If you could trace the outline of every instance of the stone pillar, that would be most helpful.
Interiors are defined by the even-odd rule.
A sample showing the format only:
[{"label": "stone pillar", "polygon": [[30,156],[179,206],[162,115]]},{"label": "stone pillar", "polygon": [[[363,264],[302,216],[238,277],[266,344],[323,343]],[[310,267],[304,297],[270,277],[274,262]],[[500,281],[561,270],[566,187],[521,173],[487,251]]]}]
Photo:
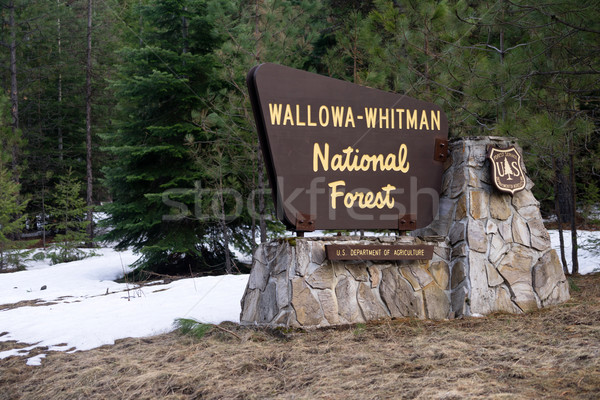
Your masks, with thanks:
[{"label": "stone pillar", "polygon": [[476,137],[454,140],[450,145],[450,155],[443,178],[439,217],[428,227],[414,232],[415,235],[440,235],[448,238],[451,249],[451,261],[450,265],[452,314],[457,315],[483,315],[496,311],[519,313],[563,302],[569,298],[568,285],[556,252],[551,248],[549,235],[543,224],[538,203],[531,191],[534,183],[527,177],[526,189],[513,195],[500,192],[493,187],[490,177],[490,164],[486,157],[488,145],[495,145],[503,148],[514,145],[522,152],[513,139],[498,137]]}]

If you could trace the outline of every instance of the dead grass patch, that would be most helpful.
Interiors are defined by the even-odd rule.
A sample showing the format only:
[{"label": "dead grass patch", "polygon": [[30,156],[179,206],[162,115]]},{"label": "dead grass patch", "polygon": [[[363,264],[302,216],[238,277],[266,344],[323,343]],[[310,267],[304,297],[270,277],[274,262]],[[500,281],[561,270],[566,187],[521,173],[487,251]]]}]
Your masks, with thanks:
[{"label": "dead grass patch", "polygon": [[597,399],[600,392],[600,274],[574,278],[573,283],[581,290],[572,292],[572,299],[563,305],[522,315],[496,313],[487,317],[445,321],[423,321],[411,319],[386,320],[368,324],[307,332],[243,328],[234,324],[223,324],[222,328],[235,333],[236,337],[223,330],[213,329],[200,340],[173,333],[148,338],[119,340],[115,345],[72,354],[51,351],[39,367],[27,367],[23,358],[13,357],[0,361],[0,399],[157,399],[389,399],[537,399],[542,398]]}]

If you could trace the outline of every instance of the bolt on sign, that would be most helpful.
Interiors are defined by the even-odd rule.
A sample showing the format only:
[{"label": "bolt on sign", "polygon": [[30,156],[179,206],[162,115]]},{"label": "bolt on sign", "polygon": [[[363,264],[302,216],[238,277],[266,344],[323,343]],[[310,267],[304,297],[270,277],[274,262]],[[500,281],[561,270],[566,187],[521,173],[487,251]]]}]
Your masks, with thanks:
[{"label": "bolt on sign", "polygon": [[501,191],[513,194],[524,189],[526,185],[526,181],[524,172],[521,166],[521,155],[513,145],[505,149],[502,149],[494,147],[490,147],[488,151],[488,158],[491,162],[491,170],[492,180],[496,188]]},{"label": "bolt on sign", "polygon": [[402,95],[382,91],[327,77],[278,65],[266,63],[256,66],[248,72],[247,82],[260,141],[279,219],[290,229],[298,231],[311,231],[317,229],[389,229],[410,230],[427,226],[437,215],[443,165],[448,153],[448,124],[446,116],[439,106]]}]

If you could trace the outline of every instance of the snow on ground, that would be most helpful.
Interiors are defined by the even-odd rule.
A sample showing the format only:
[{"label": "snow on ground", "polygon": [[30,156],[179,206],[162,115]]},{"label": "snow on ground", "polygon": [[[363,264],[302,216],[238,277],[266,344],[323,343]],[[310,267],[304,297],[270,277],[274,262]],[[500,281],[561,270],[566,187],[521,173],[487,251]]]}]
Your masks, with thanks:
[{"label": "snow on ground", "polygon": [[[192,318],[202,322],[216,324],[226,321],[238,322],[241,309],[240,303],[249,275],[236,275],[183,279],[167,284],[159,282],[153,285],[141,287],[131,284],[113,282],[125,275],[137,257],[131,251],[119,252],[107,248],[96,251],[101,255],[79,261],[51,266],[38,262],[32,265],[25,271],[0,274],[0,341],[16,341],[23,344],[24,348],[0,352],[0,360],[13,355],[28,356],[32,348],[48,346],[48,350],[73,351],[86,350],[112,343],[120,338],[149,336],[171,331],[176,318]],[[580,272],[584,274],[600,270],[600,232],[580,231],[578,235]],[[41,305],[10,308],[9,305],[25,301],[32,302],[38,300]],[[570,231],[565,231],[564,235],[568,260],[571,253]],[[27,359],[29,365],[40,365],[45,353]],[[559,241],[557,231],[550,231],[552,246],[557,250]]]},{"label": "snow on ground", "polygon": [[[159,283],[154,285],[141,287],[124,283],[114,283],[114,279],[121,278],[137,257],[131,252],[117,252],[111,249],[100,249],[101,256],[93,257],[75,262],[48,266],[37,265],[20,272],[0,274],[0,336],[0,341],[16,341],[35,345],[19,349],[0,352],[0,359],[13,355],[27,356],[31,348],[47,346],[49,351],[54,350],[70,351],[85,350],[113,343],[117,339],[129,337],[144,337],[172,331],[175,318],[193,318],[199,321],[217,324],[224,321],[239,322],[240,302],[248,279],[248,275],[208,277],[178,280],[168,284]],[[9,309],[7,305],[38,298],[48,304],[40,306],[26,306]],[[28,364],[37,365],[43,357],[37,356],[28,360]]]}]

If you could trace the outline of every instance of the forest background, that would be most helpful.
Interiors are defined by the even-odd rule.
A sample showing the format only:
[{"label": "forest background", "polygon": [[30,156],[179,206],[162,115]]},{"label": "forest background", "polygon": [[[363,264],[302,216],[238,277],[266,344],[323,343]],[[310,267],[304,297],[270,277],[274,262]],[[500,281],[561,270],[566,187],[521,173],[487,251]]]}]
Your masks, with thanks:
[{"label": "forest background", "polygon": [[575,242],[578,223],[594,223],[590,215],[600,201],[600,135],[600,3],[596,1],[498,1],[184,0],[2,0],[0,124],[0,270],[20,263],[13,257],[18,246],[32,245],[22,239],[33,236],[42,246],[61,242],[68,256],[78,246],[96,239],[93,211],[102,211],[108,216],[100,238],[140,252],[139,268],[159,273],[196,272],[208,273],[237,272],[241,267],[229,249],[234,247],[246,252],[284,229],[275,219],[245,83],[246,72],[257,63],[273,62],[436,103],[447,112],[451,137],[488,135],[517,137],[544,216],[556,215],[559,229],[567,223]]}]

